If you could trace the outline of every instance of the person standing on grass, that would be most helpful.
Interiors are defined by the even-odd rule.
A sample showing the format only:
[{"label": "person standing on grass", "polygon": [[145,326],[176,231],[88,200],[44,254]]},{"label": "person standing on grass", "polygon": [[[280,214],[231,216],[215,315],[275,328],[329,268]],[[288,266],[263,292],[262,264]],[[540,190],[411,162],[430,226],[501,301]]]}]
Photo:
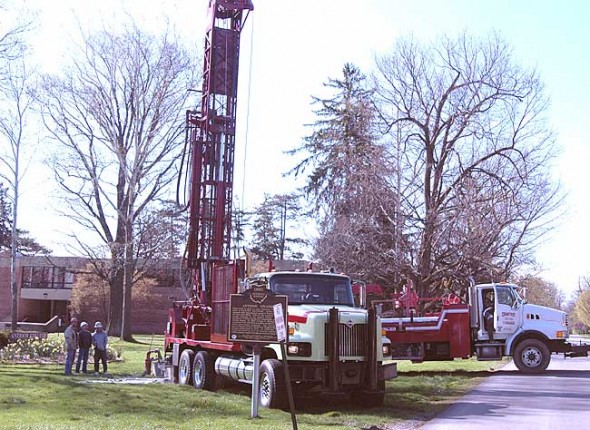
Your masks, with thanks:
[{"label": "person standing on grass", "polygon": [[107,348],[108,338],[107,333],[103,331],[103,327],[101,322],[97,321],[94,326],[95,331],[92,335],[92,343],[94,346],[94,369],[95,375],[99,375],[99,361],[102,361],[103,369],[103,373],[106,374],[107,372]]},{"label": "person standing on grass", "polygon": [[92,346],[92,335],[89,330],[87,322],[82,322],[80,326],[81,330],[78,334],[78,345],[79,349],[75,372],[78,373],[80,372],[80,367],[82,367],[82,372],[86,374],[87,372],[87,365],[90,347]]},{"label": "person standing on grass", "polygon": [[66,346],[65,375],[72,375],[72,368],[75,358],[76,351],[78,346],[77,319],[75,318],[71,318],[69,326],[65,329],[64,334]]}]

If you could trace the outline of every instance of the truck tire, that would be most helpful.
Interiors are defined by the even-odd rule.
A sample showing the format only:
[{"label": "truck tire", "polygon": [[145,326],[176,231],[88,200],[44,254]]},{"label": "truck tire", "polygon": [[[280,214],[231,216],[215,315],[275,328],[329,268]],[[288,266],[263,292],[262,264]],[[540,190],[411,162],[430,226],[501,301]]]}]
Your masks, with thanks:
[{"label": "truck tire", "polygon": [[212,355],[206,351],[199,351],[195,356],[193,364],[193,386],[197,389],[202,389],[212,391],[215,389],[215,380],[214,361]]},{"label": "truck tire", "polygon": [[282,363],[276,359],[265,359],[260,366],[260,371],[259,402],[261,406],[266,408],[285,409],[287,404],[286,386],[285,381],[283,367]]},{"label": "truck tire", "polygon": [[549,364],[551,356],[548,347],[542,341],[535,339],[525,339],[518,344],[515,349],[513,358],[516,366],[522,373],[531,374],[536,374],[544,372],[547,368]]},{"label": "truck tire", "polygon": [[354,405],[362,406],[364,408],[376,407],[380,407],[383,405],[385,396],[385,380],[378,382],[378,391],[374,392],[362,390],[353,391],[351,395],[351,400]]},{"label": "truck tire", "polygon": [[192,367],[194,352],[189,349],[185,349],[182,353],[179,360],[178,373],[178,380],[179,384],[184,385],[190,385],[192,382]]}]

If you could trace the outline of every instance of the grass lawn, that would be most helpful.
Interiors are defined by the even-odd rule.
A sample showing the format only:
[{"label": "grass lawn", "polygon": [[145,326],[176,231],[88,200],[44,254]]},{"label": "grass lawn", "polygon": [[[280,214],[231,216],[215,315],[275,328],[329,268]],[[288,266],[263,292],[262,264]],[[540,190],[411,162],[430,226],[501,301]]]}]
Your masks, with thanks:
[{"label": "grass lawn", "polygon": [[[213,393],[173,384],[130,385],[126,384],[85,383],[96,378],[90,375],[65,377],[62,364],[30,365],[1,364],[0,369],[0,429],[7,429],[220,429],[292,429],[290,414],[283,411],[260,409],[258,419],[250,419],[250,386],[242,385]],[[323,399],[305,402],[297,413],[298,428],[303,429],[376,429],[405,420],[428,420],[503,363],[463,360],[463,361],[416,364],[402,362],[398,364],[399,378],[388,382],[385,405],[381,408],[359,409],[348,400]],[[111,345],[122,352],[123,362],[109,363],[109,373],[115,378],[142,375],[145,355],[147,349],[162,347],[162,337],[137,336],[137,344],[112,339]]]}]

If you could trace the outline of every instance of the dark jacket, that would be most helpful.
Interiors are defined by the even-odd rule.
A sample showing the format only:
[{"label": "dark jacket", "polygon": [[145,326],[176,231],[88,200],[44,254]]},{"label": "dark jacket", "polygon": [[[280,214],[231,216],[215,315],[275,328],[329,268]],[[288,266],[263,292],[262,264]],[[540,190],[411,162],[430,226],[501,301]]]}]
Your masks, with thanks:
[{"label": "dark jacket", "polygon": [[78,343],[79,347],[85,349],[89,349],[92,345],[92,335],[90,331],[86,330],[81,330],[78,335]]}]

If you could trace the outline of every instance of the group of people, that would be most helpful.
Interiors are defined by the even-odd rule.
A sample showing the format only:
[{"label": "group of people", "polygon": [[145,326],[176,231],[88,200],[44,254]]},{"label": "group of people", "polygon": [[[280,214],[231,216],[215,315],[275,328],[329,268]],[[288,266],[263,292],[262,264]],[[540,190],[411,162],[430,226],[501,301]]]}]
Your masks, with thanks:
[{"label": "group of people", "polygon": [[99,375],[100,363],[102,362],[103,373],[107,374],[107,351],[108,337],[102,326],[101,322],[97,321],[94,325],[95,332],[91,333],[87,322],[82,322],[78,332],[78,319],[72,318],[69,325],[64,332],[66,345],[65,375],[71,375],[74,362],[76,358],[76,351],[78,351],[77,361],[74,372],[79,373],[81,369],[83,373],[88,373],[87,366],[90,348],[94,346],[94,373]]}]

